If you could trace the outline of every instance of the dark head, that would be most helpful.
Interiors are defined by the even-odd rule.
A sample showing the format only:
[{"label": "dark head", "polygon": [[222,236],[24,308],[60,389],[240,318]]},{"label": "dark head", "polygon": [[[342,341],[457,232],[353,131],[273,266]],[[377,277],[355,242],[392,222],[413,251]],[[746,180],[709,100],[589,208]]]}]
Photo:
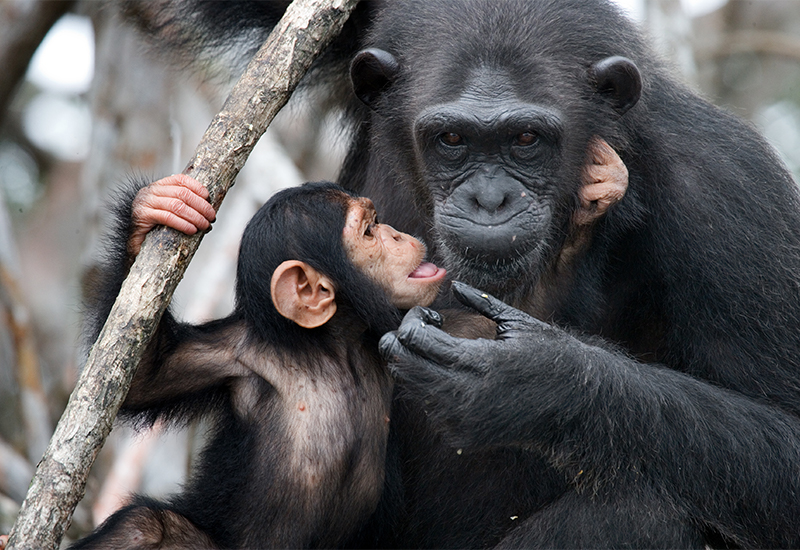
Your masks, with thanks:
[{"label": "dark head", "polygon": [[597,135],[624,151],[627,121],[636,116],[644,82],[637,64],[646,58],[634,27],[609,2],[578,0],[410,0],[401,4],[389,3],[374,26],[370,47],[354,57],[350,71],[355,93],[370,109],[370,154],[384,164],[393,181],[381,181],[381,185],[410,189],[421,216],[427,219],[434,251],[455,277],[512,301],[533,290],[539,275],[558,258],[576,208],[588,143]]},{"label": "dark head", "polygon": [[[308,342],[308,330],[316,331],[321,335],[335,329],[362,327],[379,335],[396,327],[401,319],[395,303],[402,308],[431,301],[445,272],[435,272],[435,266],[423,263],[424,247],[415,239],[378,223],[370,200],[356,197],[331,182],[317,182],[277,192],[254,216],[245,230],[240,249],[236,286],[236,310],[259,336],[271,344],[293,347],[299,341]],[[321,282],[318,288],[335,300],[328,316],[306,322],[287,312],[276,289],[276,277],[287,269],[304,269],[303,278],[310,272]],[[408,257],[402,265],[385,261],[376,264],[367,260],[360,244],[362,240],[384,240],[398,246],[401,253],[388,254],[393,262],[397,257]],[[411,304],[405,290],[406,301],[398,300],[395,289],[402,286],[411,287]],[[295,310],[308,306],[292,304]],[[391,278],[396,270],[403,276]],[[293,290],[298,285],[288,283]]]}]

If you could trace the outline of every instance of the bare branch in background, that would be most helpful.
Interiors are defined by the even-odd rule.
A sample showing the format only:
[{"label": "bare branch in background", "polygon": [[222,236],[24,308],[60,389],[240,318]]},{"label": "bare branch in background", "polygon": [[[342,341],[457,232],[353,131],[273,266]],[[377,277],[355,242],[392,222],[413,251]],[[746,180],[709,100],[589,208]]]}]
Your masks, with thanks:
[{"label": "bare branch in background", "polygon": [[1,125],[15,89],[24,76],[31,59],[39,45],[53,24],[75,4],[74,0],[51,1],[43,0],[0,0],[0,76],[0,123]]}]

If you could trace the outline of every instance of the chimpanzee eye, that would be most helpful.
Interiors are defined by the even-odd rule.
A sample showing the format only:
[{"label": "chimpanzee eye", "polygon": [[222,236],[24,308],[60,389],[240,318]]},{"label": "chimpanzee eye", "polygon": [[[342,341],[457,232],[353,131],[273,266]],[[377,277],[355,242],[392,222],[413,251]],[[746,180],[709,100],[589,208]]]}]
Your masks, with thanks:
[{"label": "chimpanzee eye", "polygon": [[533,145],[537,143],[539,139],[538,135],[532,132],[525,131],[515,136],[515,145],[522,146],[528,146]]},{"label": "chimpanzee eye", "polygon": [[375,225],[375,223],[370,223],[365,230],[364,235],[364,236],[368,237],[372,237],[373,236],[373,232]]},{"label": "chimpanzee eye", "polygon": [[459,134],[451,132],[446,132],[439,135],[438,138],[444,145],[451,146],[457,146],[463,144],[463,138]]}]

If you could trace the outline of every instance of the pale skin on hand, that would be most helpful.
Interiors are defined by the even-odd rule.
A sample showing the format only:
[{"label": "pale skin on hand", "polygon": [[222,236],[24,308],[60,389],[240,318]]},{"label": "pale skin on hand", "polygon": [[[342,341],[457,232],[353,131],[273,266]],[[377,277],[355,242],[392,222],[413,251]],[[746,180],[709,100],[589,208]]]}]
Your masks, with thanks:
[{"label": "pale skin on hand", "polygon": [[581,207],[574,215],[573,222],[579,226],[588,225],[605,215],[610,206],[618,202],[624,197],[628,184],[628,171],[625,165],[615,151],[601,138],[594,138],[590,141],[587,153],[588,162],[584,166],[582,173],[582,186],[579,191],[579,196]]},{"label": "pale skin on hand", "polygon": [[139,191],[132,204],[132,216],[133,230],[128,242],[128,249],[132,256],[137,256],[146,235],[155,225],[165,225],[188,235],[192,235],[199,231],[207,230],[215,219],[216,213],[208,201],[209,194],[205,187],[188,175],[178,174],[163,178],[146,186]]},{"label": "pale skin on hand", "polygon": [[558,272],[562,274],[569,271],[573,259],[587,248],[591,240],[593,224],[605,215],[611,206],[623,199],[628,186],[628,170],[618,155],[602,138],[594,137],[588,144],[586,162],[582,170],[582,185],[578,191],[579,207],[572,216],[572,226],[558,259]]}]

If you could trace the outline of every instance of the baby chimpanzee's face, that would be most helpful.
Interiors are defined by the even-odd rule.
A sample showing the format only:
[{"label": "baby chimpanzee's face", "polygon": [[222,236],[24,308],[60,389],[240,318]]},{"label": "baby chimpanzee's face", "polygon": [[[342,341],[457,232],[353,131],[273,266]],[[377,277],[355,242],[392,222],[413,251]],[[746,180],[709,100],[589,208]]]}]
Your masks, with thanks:
[{"label": "baby chimpanzee's face", "polygon": [[343,236],[343,245],[350,261],[373,281],[387,292],[391,302],[398,308],[407,309],[417,305],[427,306],[434,300],[446,272],[432,263],[424,262],[426,250],[424,244],[412,236],[397,231],[389,225],[378,223],[375,209],[371,200],[364,198],[350,200]]}]

